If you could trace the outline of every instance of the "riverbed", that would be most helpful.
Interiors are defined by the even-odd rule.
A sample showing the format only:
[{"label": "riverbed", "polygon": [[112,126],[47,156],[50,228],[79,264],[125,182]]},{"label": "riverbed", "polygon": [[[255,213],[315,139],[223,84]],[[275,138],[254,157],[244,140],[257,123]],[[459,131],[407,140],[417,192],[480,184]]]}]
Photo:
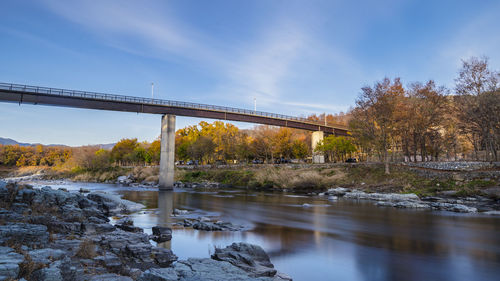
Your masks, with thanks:
[{"label": "riverbed", "polygon": [[[500,274],[500,217],[477,214],[462,214],[439,211],[419,210],[404,210],[374,206],[374,202],[343,199],[332,201],[320,196],[301,196],[284,193],[261,192],[233,189],[208,190],[177,189],[171,192],[159,192],[153,189],[131,188],[109,184],[50,182],[35,185],[50,185],[55,188],[63,187],[74,192],[81,188],[118,194],[129,200],[144,204],[147,209],[131,215],[136,225],[150,232],[152,226],[159,225],[171,226],[185,218],[205,217],[227,221],[244,226],[246,230],[233,232],[209,232],[174,226],[172,241],[160,245],[171,249],[181,259],[192,257],[209,257],[217,245],[223,247],[235,242],[247,242],[262,246],[277,269],[288,274],[295,280],[496,280]],[[190,214],[175,216],[171,215],[174,209],[188,210]]]}]

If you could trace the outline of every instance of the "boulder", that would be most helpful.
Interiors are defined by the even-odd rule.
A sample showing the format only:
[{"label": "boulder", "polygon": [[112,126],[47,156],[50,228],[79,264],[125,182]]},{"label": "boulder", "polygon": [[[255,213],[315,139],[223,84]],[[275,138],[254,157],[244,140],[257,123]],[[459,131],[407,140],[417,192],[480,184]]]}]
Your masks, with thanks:
[{"label": "boulder", "polygon": [[155,263],[159,265],[161,267],[165,267],[169,266],[179,258],[169,249],[167,249],[159,247],[153,247],[151,251],[151,253],[154,257]]},{"label": "boulder", "polygon": [[132,175],[129,175],[125,176],[119,176],[117,179],[116,183],[119,184],[125,185],[129,185],[135,181],[134,177]]},{"label": "boulder", "polygon": [[164,242],[169,241],[172,239],[172,229],[167,227],[155,226],[152,229],[152,240],[156,242],[160,243]]},{"label": "boulder", "polygon": [[350,190],[346,188],[338,187],[336,188],[331,188],[327,190],[328,195],[339,196],[343,196],[348,192],[350,192]]},{"label": "boulder", "polygon": [[234,243],[225,248],[216,248],[214,253],[211,257],[216,260],[222,261],[226,261],[237,267],[242,269],[247,272],[251,273],[251,276],[258,277],[273,277],[277,272],[270,260],[270,259],[266,252],[259,246],[246,243]]},{"label": "boulder", "polygon": [[173,214],[176,215],[186,215],[190,213],[188,210],[176,209],[174,209]]},{"label": "boulder", "polygon": [[127,200],[123,199],[116,195],[109,194],[97,192],[87,194],[87,198],[95,202],[99,205],[100,209],[104,210],[108,215],[118,214],[123,212],[125,213],[129,213],[138,211],[145,207],[144,205]]},{"label": "boulder", "polygon": [[105,255],[96,257],[93,259],[98,262],[103,266],[114,272],[119,272],[122,267],[122,264],[120,258],[116,255],[110,252],[106,252]]},{"label": "boulder", "polygon": [[216,223],[209,222],[199,221],[197,222],[196,222],[192,225],[193,229],[208,231],[222,231],[223,229],[222,227],[215,224]]}]

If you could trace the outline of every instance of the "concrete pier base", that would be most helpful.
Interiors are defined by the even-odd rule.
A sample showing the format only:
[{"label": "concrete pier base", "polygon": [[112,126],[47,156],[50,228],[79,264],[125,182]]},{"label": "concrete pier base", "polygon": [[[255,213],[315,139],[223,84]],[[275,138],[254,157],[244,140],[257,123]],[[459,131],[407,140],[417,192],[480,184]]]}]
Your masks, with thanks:
[{"label": "concrete pier base", "polygon": [[324,132],[322,131],[316,131],[312,133],[312,148],[313,154],[312,159],[313,163],[325,163],[325,158],[323,154],[316,152],[315,151],[316,148],[319,142],[323,140],[324,136]]},{"label": "concrete pier base", "polygon": [[162,116],[161,129],[161,146],[160,159],[159,182],[159,186],[160,190],[173,190],[174,181],[175,141],[175,122],[176,116],[167,114]]}]

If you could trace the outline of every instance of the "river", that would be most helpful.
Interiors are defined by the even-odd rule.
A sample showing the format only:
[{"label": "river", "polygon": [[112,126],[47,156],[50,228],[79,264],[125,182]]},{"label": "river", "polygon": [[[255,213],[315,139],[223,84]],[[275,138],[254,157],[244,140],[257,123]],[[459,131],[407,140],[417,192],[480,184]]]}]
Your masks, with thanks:
[{"label": "river", "polygon": [[[344,200],[330,201],[326,198],[241,190],[220,190],[212,192],[179,189],[172,192],[125,188],[109,184],[65,183],[51,184],[53,188],[64,187],[70,190],[77,190],[81,187],[92,190],[99,190],[119,194],[126,199],[144,204],[148,209],[131,215],[136,226],[143,227],[148,233],[154,225],[168,225],[183,218],[169,216],[174,208],[191,210],[190,217],[218,217],[222,220],[243,225],[250,230],[238,232],[207,232],[184,228],[174,228],[172,241],[161,245],[170,248],[181,260],[190,257],[209,257],[215,246],[226,246],[234,242],[242,241],[260,245],[267,251],[275,268],[298,280],[500,280],[500,218],[486,215],[425,211],[416,211],[377,207],[372,202]],[[304,202],[311,206],[304,207]]]}]

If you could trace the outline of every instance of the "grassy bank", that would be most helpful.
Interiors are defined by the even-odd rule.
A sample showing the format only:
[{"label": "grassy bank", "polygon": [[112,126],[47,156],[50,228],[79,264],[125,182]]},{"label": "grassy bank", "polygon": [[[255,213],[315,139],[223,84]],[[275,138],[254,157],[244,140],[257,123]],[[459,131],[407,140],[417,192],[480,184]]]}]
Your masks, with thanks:
[{"label": "grassy bank", "polygon": [[284,189],[293,190],[299,192],[324,191],[330,187],[338,186],[355,188],[370,192],[415,193],[420,196],[432,196],[444,191],[454,191],[456,196],[471,196],[481,194],[483,189],[500,185],[497,181],[489,179],[457,180],[449,179],[432,179],[420,176],[407,167],[395,166],[391,167],[391,174],[385,174],[383,164],[360,164],[356,165],[340,164],[335,166],[318,168],[311,166],[310,168],[276,167],[263,166],[258,168],[253,167],[237,170],[221,170],[217,169],[195,170],[182,170],[177,172],[176,178],[181,181],[188,182],[196,182],[211,181],[240,186],[247,186],[253,188],[275,189],[279,190]]},{"label": "grassy bank", "polygon": [[[481,194],[483,189],[500,185],[497,181],[489,179],[456,180],[452,179],[441,179],[420,176],[408,167],[394,165],[391,169],[391,174],[385,175],[383,164],[339,164],[321,167],[315,166],[270,166],[266,165],[221,169],[214,168],[184,169],[176,169],[175,180],[185,182],[216,182],[233,186],[275,190],[292,190],[298,192],[323,191],[331,187],[340,186],[361,189],[367,192],[415,193],[420,196],[432,196],[444,191],[455,191],[457,196],[469,196]],[[4,176],[8,173],[12,176],[22,176],[40,173],[46,179],[69,179],[74,181],[95,182],[115,182],[118,176],[131,175],[138,182],[146,181],[151,182],[158,182],[158,167],[134,167],[130,168],[118,167],[112,167],[96,170],[86,170],[78,168],[68,169],[61,169],[33,167],[24,167],[13,170],[9,169],[0,169]]]}]

